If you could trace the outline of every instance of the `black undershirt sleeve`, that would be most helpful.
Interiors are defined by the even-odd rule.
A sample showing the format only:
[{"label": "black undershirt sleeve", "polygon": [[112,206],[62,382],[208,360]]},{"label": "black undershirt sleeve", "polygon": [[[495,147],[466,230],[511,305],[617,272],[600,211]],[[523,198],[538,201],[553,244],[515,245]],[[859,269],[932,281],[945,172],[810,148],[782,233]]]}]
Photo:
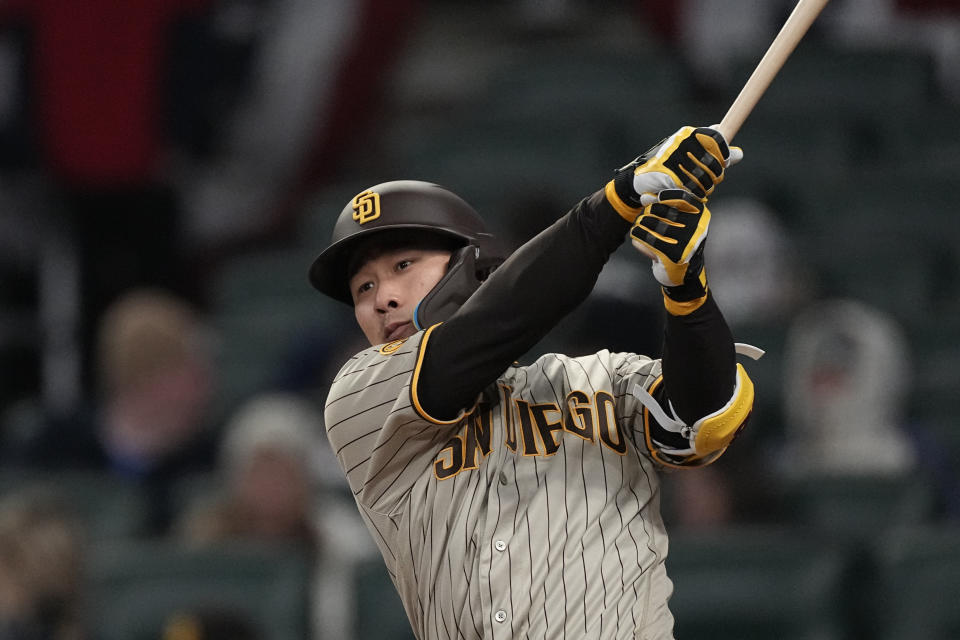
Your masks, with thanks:
[{"label": "black undershirt sleeve", "polygon": [[[709,291],[707,299],[696,311],[684,316],[667,315],[662,363],[664,382],[662,388],[682,421],[689,425],[721,408],[731,399],[735,384],[736,369],[735,350],[732,334],[712,295]],[[662,407],[667,405],[661,400]]]},{"label": "black undershirt sleeve", "polygon": [[[584,200],[560,219],[521,247],[485,281],[456,314],[433,331],[424,351],[417,388],[420,405],[428,414],[438,419],[452,419],[461,409],[472,405],[480,391],[496,380],[505,369],[542,339],[559,321],[588,297],[606,261],[622,242],[630,225],[613,210],[601,191]],[[728,326],[710,294],[701,308],[686,316],[667,315],[663,359],[664,391],[679,415],[687,424],[722,407],[731,397],[735,379],[734,345]]]},{"label": "black undershirt sleeve", "polygon": [[566,315],[588,297],[608,257],[622,244],[630,225],[614,211],[600,191],[578,203],[572,210],[514,252],[479,288],[453,316],[434,330],[425,349],[418,379],[417,393],[421,405],[428,414],[439,419],[451,419],[463,408],[471,406],[479,392],[498,378],[503,371],[538,342]]}]

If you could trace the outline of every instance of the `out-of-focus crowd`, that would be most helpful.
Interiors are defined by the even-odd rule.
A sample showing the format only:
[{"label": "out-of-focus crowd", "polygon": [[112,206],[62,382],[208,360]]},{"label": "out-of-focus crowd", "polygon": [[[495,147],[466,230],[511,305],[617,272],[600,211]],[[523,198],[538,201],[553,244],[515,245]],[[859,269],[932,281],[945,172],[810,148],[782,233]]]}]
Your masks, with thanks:
[{"label": "out-of-focus crowd", "polygon": [[[461,106],[476,100],[481,75],[510,55],[497,48],[540,41],[558,46],[615,35],[663,58],[630,60],[638,84],[658,60],[673,59],[694,111],[676,110],[684,118],[723,106],[743,57],[761,51],[793,3],[743,0],[623,1],[599,11],[589,3],[565,0],[486,3],[403,0],[85,0],[7,0],[0,3],[0,571],[0,638],[78,640],[101,638],[349,638],[409,636],[369,616],[357,601],[389,583],[383,574],[363,582],[376,553],[324,435],[322,409],[327,384],[341,363],[362,345],[348,310],[310,299],[305,268],[353,189],[391,178],[439,179],[390,164],[404,135],[430,136],[432,121],[448,128]],[[745,523],[809,523],[819,517],[807,493],[811,487],[830,495],[832,480],[890,482],[885,510],[912,504],[906,520],[947,522],[960,517],[959,440],[944,441],[945,429],[916,408],[914,340],[900,317],[833,284],[791,235],[803,223],[762,193],[717,197],[707,250],[710,284],[736,336],[771,351],[757,365],[758,406],[748,430],[717,465],[665,477],[663,502],[669,526],[706,532]],[[835,2],[809,37],[834,47],[916,51],[929,55],[934,98],[956,109],[960,84],[960,7],[950,1],[847,0]],[[657,290],[642,261],[621,251],[611,260],[590,299],[540,347],[575,353],[603,348],[659,354],[662,321]],[[550,202],[559,217],[571,204],[547,183],[498,201],[501,211],[480,210],[513,245],[550,222],[521,214]],[[656,140],[633,140],[614,126],[593,139],[608,164],[595,168],[599,178]],[[143,601],[170,604],[151,613],[128,586],[140,560],[176,585],[159,595],[139,582]],[[293,600],[290,625],[238,605],[279,594]],[[261,547],[273,566],[248,592],[240,593],[250,547]],[[229,356],[236,348],[270,351],[248,385],[229,386],[248,373]],[[957,255],[945,253],[931,272],[941,287],[957,285]],[[279,271],[237,270],[246,259],[274,255],[285,263]],[[614,122],[635,119],[649,105],[607,103]],[[305,573],[293,574],[291,590],[267,589],[292,559]],[[291,330],[272,331],[288,304],[305,306]],[[220,566],[232,586],[188,586]],[[245,323],[247,342],[225,334],[237,317]],[[493,195],[501,185],[446,185]],[[729,175],[731,185],[751,169],[747,162]]]}]

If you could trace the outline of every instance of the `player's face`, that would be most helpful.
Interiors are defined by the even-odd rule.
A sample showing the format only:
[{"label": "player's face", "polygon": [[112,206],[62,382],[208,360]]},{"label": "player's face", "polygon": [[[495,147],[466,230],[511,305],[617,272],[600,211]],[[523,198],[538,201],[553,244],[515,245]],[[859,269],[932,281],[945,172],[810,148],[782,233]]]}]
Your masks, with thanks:
[{"label": "player's face", "polygon": [[358,324],[372,346],[411,336],[417,331],[413,323],[413,314],[417,304],[440,280],[445,274],[451,255],[451,251],[428,249],[399,249],[386,252],[365,262],[351,278],[349,284],[354,303],[355,314]]}]

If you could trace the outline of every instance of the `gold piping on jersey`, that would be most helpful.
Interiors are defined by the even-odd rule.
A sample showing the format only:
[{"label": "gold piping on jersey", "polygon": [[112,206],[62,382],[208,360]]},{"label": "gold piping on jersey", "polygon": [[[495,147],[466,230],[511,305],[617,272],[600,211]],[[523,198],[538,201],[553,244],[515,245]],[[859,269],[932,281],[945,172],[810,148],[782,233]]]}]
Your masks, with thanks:
[{"label": "gold piping on jersey", "polygon": [[513,419],[512,402],[512,387],[501,383],[499,386],[501,394],[501,404],[503,413],[504,435],[504,442],[506,447],[515,453],[517,450],[517,439],[516,424]]},{"label": "gold piping on jersey", "polygon": [[[610,449],[622,456],[627,453],[627,442],[624,434],[619,427],[616,417],[616,401],[612,395],[604,391],[598,391],[595,395],[597,428],[600,441]],[[617,439],[614,440],[614,433]]]},{"label": "gold piping on jersey", "polygon": [[354,221],[361,225],[368,223],[379,218],[381,214],[379,194],[370,190],[365,190],[353,198],[352,206],[353,212],[352,217]]},{"label": "gold piping on jersey", "polygon": [[469,470],[478,469],[483,460],[489,456],[492,450],[492,439],[493,427],[492,410],[488,403],[479,403],[477,409],[464,419],[465,426],[463,432],[463,470]]},{"label": "gold piping on jersey", "polygon": [[476,470],[492,451],[492,436],[493,428],[492,409],[489,403],[481,403],[477,409],[463,419],[463,430],[451,437],[437,455],[433,464],[434,476],[440,481],[455,477],[463,471]]},{"label": "gold piping on jersey", "polygon": [[[616,399],[607,391],[597,391],[592,397],[580,390],[570,391],[562,403],[549,402],[534,403],[518,398],[511,398],[512,387],[499,383],[499,404],[503,419],[504,447],[515,455],[546,458],[554,455],[562,448],[564,434],[569,433],[592,444],[605,447],[622,456],[628,452],[628,439],[616,417]],[[480,400],[469,414],[463,415],[457,425],[458,429],[444,444],[434,458],[433,469],[435,478],[441,481],[456,477],[462,471],[477,470],[493,450],[494,407],[489,400]]]},{"label": "gold piping on jersey", "polygon": [[438,419],[431,416],[424,410],[420,403],[417,390],[419,382],[419,378],[426,346],[433,330],[441,324],[437,323],[426,330],[424,335],[420,342],[418,354],[410,385],[410,390],[411,402],[418,415],[429,422],[439,425],[452,425],[457,423],[466,415],[472,412],[476,406],[476,404],[468,410],[461,410],[459,414],[453,419],[447,420]]},{"label": "gold piping on jersey", "polygon": [[515,399],[514,402],[516,406],[520,431],[522,435],[523,447],[522,455],[525,457],[530,457],[542,455],[540,450],[539,443],[534,433],[534,420],[531,409],[530,403],[520,399]]},{"label": "gold piping on jersey", "polygon": [[595,403],[584,391],[572,390],[566,397],[567,416],[564,423],[564,430],[592,443],[595,439],[596,429],[596,419],[592,409]]},{"label": "gold piping on jersey", "polygon": [[[534,422],[539,440],[543,445],[544,456],[552,456],[559,450],[561,445],[556,436],[556,432],[562,432],[563,428],[563,413],[555,404],[551,403],[538,404],[530,405],[530,412]],[[559,414],[556,420],[550,420],[547,416],[548,413]]]}]

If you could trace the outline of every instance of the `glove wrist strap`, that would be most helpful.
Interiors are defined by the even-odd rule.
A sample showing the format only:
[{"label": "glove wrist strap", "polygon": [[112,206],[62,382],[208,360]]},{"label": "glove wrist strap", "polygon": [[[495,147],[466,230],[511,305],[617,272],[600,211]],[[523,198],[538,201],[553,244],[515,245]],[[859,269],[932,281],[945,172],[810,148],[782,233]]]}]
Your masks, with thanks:
[{"label": "glove wrist strap", "polygon": [[676,316],[687,315],[698,309],[706,302],[709,290],[701,250],[699,250],[692,259],[683,282],[679,285],[673,287],[665,286],[661,287],[664,299],[664,305],[668,312]]},{"label": "glove wrist strap", "polygon": [[628,223],[633,224],[643,211],[643,208],[637,200],[636,206],[631,206],[629,197],[626,201],[621,196],[616,183],[620,176],[606,184],[604,191],[605,196],[607,200],[617,213]]}]

